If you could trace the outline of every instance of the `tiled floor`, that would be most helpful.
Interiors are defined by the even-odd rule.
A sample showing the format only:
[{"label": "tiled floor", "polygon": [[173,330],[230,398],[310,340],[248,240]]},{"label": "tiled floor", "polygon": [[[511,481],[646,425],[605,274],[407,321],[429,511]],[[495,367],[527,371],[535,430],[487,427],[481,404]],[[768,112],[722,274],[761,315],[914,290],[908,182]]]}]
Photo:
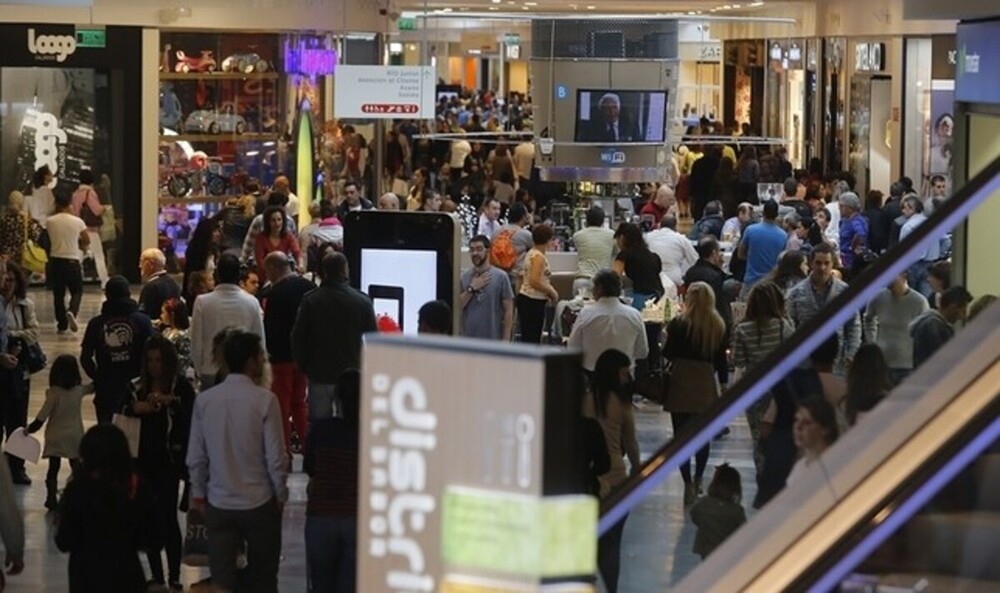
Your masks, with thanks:
[{"label": "tiled floor", "polygon": [[[682,505],[682,485],[679,476],[673,476],[629,517],[625,528],[620,593],[645,593],[664,590],[684,577],[700,560],[690,552],[695,530],[685,516]],[[28,465],[29,474],[34,482],[31,487],[18,487],[18,499],[24,510],[27,536],[24,574],[8,579],[8,591],[59,593],[67,591],[66,569],[67,557],[56,549],[53,540],[52,515],[43,508],[45,461],[37,466]],[[279,577],[280,591],[297,593],[306,591],[304,542],[303,538],[306,477],[298,472],[292,475],[290,482],[291,502],[286,506],[283,530],[283,557]],[[744,501],[752,500],[755,491],[748,429],[744,421],[732,426],[731,434],[714,442],[706,479],[710,478],[714,466],[726,461],[740,470],[744,479]],[[50,293],[35,289],[30,296],[37,302],[43,346],[50,360],[62,353],[79,354],[79,336],[57,336],[55,332]],[[640,445],[644,458],[669,438],[668,416],[652,406],[640,406],[638,413]],[[100,310],[101,297],[96,287],[88,287],[80,316],[81,326]],[[44,370],[33,379],[29,418],[34,418],[43,401],[47,379]],[[199,580],[203,575],[196,569],[184,568],[183,578],[186,586]],[[84,419],[88,426],[96,420],[89,399],[84,403]],[[65,466],[59,481],[64,483],[70,471]]]}]

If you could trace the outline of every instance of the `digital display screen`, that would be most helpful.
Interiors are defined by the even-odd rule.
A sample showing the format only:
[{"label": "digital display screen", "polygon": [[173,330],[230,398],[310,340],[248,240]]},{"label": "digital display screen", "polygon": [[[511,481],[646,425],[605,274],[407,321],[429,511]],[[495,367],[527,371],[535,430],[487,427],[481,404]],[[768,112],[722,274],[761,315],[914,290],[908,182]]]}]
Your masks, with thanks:
[{"label": "digital display screen", "polygon": [[577,105],[575,135],[575,142],[592,142],[617,144],[651,142],[660,143],[665,140],[667,91],[605,90],[586,90],[582,89],[577,91]]},{"label": "digital display screen", "polygon": [[412,250],[361,248],[361,289],[372,298],[379,330],[386,332],[400,332],[413,335],[417,334],[419,309],[425,303],[436,299],[438,265],[436,252],[429,250]]}]

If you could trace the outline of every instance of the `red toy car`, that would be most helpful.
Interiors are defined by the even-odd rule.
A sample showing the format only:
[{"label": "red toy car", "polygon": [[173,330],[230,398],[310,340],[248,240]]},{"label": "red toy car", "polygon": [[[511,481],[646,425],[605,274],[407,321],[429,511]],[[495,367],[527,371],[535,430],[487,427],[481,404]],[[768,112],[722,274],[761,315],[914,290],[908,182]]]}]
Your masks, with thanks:
[{"label": "red toy car", "polygon": [[175,67],[175,71],[184,73],[193,72],[214,72],[218,66],[211,50],[202,50],[200,57],[187,56],[183,50],[177,50],[176,55],[178,61]]}]

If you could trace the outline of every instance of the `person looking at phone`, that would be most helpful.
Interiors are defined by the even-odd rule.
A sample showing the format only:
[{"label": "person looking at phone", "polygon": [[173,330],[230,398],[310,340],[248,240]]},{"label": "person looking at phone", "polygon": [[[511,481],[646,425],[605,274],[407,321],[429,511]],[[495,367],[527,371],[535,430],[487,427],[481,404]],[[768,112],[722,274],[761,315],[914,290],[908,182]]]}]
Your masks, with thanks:
[{"label": "person looking at phone", "polygon": [[511,341],[513,326],[514,295],[509,275],[501,269],[490,264],[490,240],[484,235],[478,235],[469,241],[469,252],[473,268],[462,273],[460,280],[460,288],[459,307],[461,311],[459,335],[474,338]]}]

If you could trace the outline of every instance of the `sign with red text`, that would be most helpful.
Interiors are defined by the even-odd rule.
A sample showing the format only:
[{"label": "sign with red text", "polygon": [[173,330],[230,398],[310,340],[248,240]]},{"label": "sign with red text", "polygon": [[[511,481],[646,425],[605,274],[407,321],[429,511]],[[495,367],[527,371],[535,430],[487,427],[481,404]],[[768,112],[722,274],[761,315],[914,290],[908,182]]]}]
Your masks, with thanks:
[{"label": "sign with red text", "polygon": [[336,118],[377,119],[393,119],[398,118],[421,119],[434,117],[436,81],[433,67],[427,66],[373,66],[339,65],[334,87],[334,113]]}]

